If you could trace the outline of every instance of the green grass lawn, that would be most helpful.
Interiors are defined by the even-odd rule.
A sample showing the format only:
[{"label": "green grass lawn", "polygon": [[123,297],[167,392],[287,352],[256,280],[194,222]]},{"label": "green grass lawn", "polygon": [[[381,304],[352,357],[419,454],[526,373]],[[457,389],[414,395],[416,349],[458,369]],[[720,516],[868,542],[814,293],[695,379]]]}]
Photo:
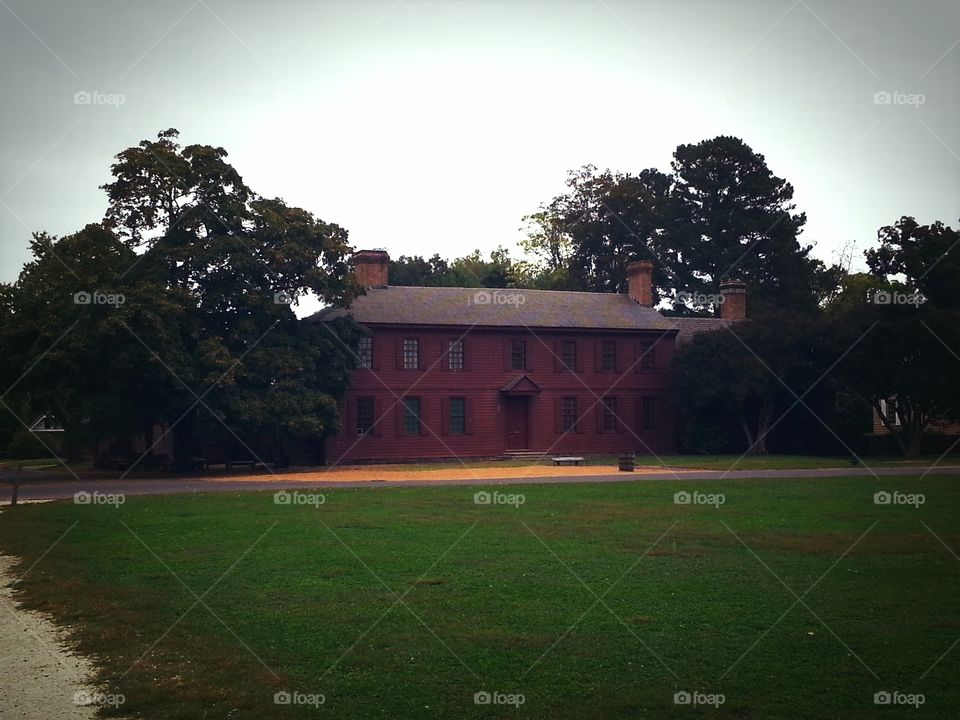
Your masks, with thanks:
[{"label": "green grass lawn", "polygon": [[[960,553],[960,477],[803,480],[799,481],[675,482],[498,487],[497,492],[523,494],[520,506],[474,504],[475,487],[326,489],[322,506],[275,504],[271,493],[130,497],[120,506],[59,503],[20,506],[0,513],[0,550],[21,557],[20,597],[26,606],[50,612],[101,665],[104,685],[127,698],[116,714],[163,719],[316,717],[313,706],[275,706],[274,693],[284,691],[324,695],[323,714],[338,718],[688,718],[714,716],[749,718],[954,718],[960,701],[960,646],[943,656],[960,637],[960,562],[932,533]],[[874,692],[924,693],[920,709],[875,706]],[[873,494],[880,489],[925,494],[922,506],[874,505]],[[674,705],[675,692],[723,693],[721,709]],[[674,505],[674,493],[684,490],[724,494],[723,505]],[[483,691],[524,695],[523,706],[474,705],[474,694]]]}]

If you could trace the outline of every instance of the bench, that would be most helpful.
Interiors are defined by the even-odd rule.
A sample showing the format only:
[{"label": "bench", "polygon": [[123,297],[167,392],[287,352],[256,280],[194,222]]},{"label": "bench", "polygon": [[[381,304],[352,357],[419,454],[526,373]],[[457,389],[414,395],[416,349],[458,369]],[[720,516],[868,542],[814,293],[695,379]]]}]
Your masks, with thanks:
[{"label": "bench", "polygon": [[235,466],[248,466],[252,468],[259,464],[259,461],[253,458],[247,458],[237,459],[236,458],[225,461],[225,468],[229,469]]},{"label": "bench", "polygon": [[578,466],[586,463],[584,457],[578,456],[562,456],[560,457],[553,457],[552,459],[554,466],[570,465],[574,465]]}]

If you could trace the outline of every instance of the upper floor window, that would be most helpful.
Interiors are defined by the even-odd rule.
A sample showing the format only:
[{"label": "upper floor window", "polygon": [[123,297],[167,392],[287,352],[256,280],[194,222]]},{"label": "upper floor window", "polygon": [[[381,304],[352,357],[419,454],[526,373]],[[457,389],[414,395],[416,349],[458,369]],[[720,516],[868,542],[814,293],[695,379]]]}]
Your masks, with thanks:
[{"label": "upper floor window", "polygon": [[642,342],[640,345],[640,351],[639,368],[642,370],[653,370],[655,367],[655,351],[656,347],[655,343],[647,342]]},{"label": "upper floor window", "polygon": [[421,423],[420,417],[421,410],[419,397],[409,397],[404,399],[403,404],[404,415],[403,422],[403,429],[404,435],[420,435]]},{"label": "upper floor window", "polygon": [[612,372],[616,370],[616,341],[610,340],[602,341],[601,352],[601,369],[605,372]]},{"label": "upper floor window", "polygon": [[407,338],[403,342],[403,369],[415,369],[419,368],[419,340]]},{"label": "upper floor window", "polygon": [[464,345],[462,340],[450,340],[448,346],[448,368],[451,370],[464,370]]},{"label": "upper floor window", "polygon": [[522,340],[515,340],[511,342],[511,368],[514,370],[527,370],[527,352],[526,341]]},{"label": "upper floor window", "polygon": [[358,397],[357,401],[356,426],[356,432],[358,436],[370,433],[373,429],[375,421],[374,414],[374,399],[371,397]]},{"label": "upper floor window", "polygon": [[568,341],[562,341],[561,348],[560,361],[562,370],[571,371],[575,371],[577,357],[576,356],[577,346],[575,341],[570,340]]},{"label": "upper floor window", "polygon": [[371,337],[363,337],[359,339],[358,348],[359,367],[364,368],[372,368],[373,360],[373,345]]},{"label": "upper floor window", "polygon": [[612,397],[605,397],[602,401],[602,428],[603,432],[614,432],[616,429],[616,422],[617,418],[616,409],[616,398]]}]

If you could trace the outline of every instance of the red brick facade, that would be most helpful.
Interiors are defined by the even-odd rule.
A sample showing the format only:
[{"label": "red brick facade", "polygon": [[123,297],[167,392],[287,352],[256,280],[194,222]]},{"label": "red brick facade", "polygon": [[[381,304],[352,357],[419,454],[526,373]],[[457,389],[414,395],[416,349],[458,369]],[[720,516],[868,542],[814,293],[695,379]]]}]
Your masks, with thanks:
[{"label": "red brick facade", "polygon": [[[552,455],[631,451],[660,454],[674,451],[676,424],[668,373],[674,350],[676,330],[631,331],[568,329],[468,328],[366,324],[372,335],[372,358],[360,351],[371,367],[358,369],[342,407],[343,431],[326,442],[326,463],[334,464],[376,460],[404,460],[450,457],[496,457],[510,450],[530,450]],[[450,353],[451,342],[462,341],[462,368],[457,347]],[[564,360],[573,362],[572,370],[565,369]]]}]

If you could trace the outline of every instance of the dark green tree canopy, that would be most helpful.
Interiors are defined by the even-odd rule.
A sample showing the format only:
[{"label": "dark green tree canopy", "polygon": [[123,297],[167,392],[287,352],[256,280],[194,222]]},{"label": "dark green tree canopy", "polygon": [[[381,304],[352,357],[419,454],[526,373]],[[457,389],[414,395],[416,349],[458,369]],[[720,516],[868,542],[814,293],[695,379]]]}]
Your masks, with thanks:
[{"label": "dark green tree canopy", "polygon": [[700,298],[716,297],[722,281],[736,279],[748,282],[752,315],[777,311],[812,312],[837,278],[820,262],[810,257],[811,246],[800,245],[799,238],[807,218],[793,205],[793,186],[772,172],[763,157],[738,138],[723,136],[676,148],[670,175],[652,168],[635,173],[617,173],[588,166],[569,174],[567,192],[553,199],[530,217],[528,248],[539,258],[542,269],[556,273],[558,263],[565,262],[569,288],[618,293],[626,290],[626,264],[637,259],[654,261],[655,301],[671,297],[679,314],[711,312],[717,309]]},{"label": "dark green tree canopy", "polygon": [[960,310],[960,296],[958,292],[960,277],[960,232],[938,221],[929,225],[920,225],[914,218],[905,216],[891,226],[885,226],[878,231],[879,247],[866,252],[867,262],[872,273],[879,278],[891,279],[896,276],[904,276],[906,290],[920,292],[932,303],[938,307]]},{"label": "dark green tree canopy", "polygon": [[[110,203],[103,223],[59,240],[39,233],[33,241],[34,259],[2,294],[5,346],[16,349],[4,363],[8,375],[40,356],[44,359],[16,387],[18,403],[40,412],[55,412],[71,436],[149,432],[156,422],[173,426],[179,453],[190,454],[211,427],[241,438],[279,430],[314,441],[339,428],[336,402],[346,389],[354,362],[352,350],[361,332],[349,319],[324,326],[297,321],[290,303],[311,292],[328,304],[347,305],[358,291],[349,269],[350,248],[345,230],[276,199],[262,198],[245,185],[222,148],[200,145],[179,147],[175,129],[120,153],[113,167],[114,181],[105,186]],[[124,302],[112,305],[76,304],[71,300],[77,291],[123,295]]]}]

